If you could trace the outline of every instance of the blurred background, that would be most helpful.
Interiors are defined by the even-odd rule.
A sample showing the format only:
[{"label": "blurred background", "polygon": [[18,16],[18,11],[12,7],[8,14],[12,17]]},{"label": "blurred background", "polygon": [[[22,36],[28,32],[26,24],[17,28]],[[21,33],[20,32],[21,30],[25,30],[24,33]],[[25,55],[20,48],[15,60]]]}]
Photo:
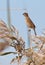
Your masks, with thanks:
[{"label": "blurred background", "polygon": [[[9,0],[10,8],[10,16],[11,24],[12,24],[18,29],[20,36],[22,36],[26,43],[26,47],[28,47],[27,41],[28,43],[27,36],[27,28],[25,24],[24,16],[22,15],[24,12],[28,12],[29,15],[32,20],[36,26],[36,31],[38,35],[42,35],[43,32],[45,28],[45,0],[33,0],[35,1],[31,0]],[[8,26],[8,17],[7,8],[7,4],[8,0],[0,0],[0,20],[3,20]],[[0,65],[10,65],[10,62],[13,57],[16,57],[14,55],[10,54],[11,55],[4,56],[0,56]],[[14,48],[9,48],[4,51],[14,51]],[[33,30],[32,29],[31,33],[34,34]],[[13,65],[15,65],[14,63]]]}]

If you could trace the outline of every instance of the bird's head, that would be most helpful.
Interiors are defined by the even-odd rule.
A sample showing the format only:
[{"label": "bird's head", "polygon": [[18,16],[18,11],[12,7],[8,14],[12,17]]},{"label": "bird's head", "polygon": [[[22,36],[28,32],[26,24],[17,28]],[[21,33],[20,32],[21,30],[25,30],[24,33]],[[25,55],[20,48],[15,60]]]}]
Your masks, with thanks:
[{"label": "bird's head", "polygon": [[26,17],[28,17],[28,13],[24,13],[22,14]]}]

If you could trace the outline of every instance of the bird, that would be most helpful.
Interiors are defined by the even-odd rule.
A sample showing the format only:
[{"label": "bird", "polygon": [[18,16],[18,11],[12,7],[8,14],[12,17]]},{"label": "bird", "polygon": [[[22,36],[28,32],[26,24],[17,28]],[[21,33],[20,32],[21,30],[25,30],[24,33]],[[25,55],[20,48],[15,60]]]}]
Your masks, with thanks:
[{"label": "bird", "polygon": [[23,14],[25,18],[26,21],[25,21],[28,28],[30,28],[34,30],[35,35],[37,35],[36,32],[35,28],[37,27],[35,25],[29,16],[27,12],[24,12]]}]

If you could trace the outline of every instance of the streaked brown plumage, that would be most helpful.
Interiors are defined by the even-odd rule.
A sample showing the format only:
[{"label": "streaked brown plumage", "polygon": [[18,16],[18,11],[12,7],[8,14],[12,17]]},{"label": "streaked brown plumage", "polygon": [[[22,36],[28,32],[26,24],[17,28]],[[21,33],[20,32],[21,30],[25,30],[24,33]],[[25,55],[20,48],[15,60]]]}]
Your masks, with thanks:
[{"label": "streaked brown plumage", "polygon": [[28,15],[28,13],[23,13],[23,14],[25,17],[26,23],[28,28],[30,28],[34,30],[35,35],[36,35],[35,26],[35,25],[32,21]]}]

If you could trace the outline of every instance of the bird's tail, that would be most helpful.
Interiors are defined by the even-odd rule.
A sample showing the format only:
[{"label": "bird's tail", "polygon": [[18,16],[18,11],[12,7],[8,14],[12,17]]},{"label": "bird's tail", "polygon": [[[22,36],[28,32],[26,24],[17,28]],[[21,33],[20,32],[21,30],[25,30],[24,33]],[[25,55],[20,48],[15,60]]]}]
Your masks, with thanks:
[{"label": "bird's tail", "polygon": [[35,37],[37,34],[35,29],[34,28]]}]

